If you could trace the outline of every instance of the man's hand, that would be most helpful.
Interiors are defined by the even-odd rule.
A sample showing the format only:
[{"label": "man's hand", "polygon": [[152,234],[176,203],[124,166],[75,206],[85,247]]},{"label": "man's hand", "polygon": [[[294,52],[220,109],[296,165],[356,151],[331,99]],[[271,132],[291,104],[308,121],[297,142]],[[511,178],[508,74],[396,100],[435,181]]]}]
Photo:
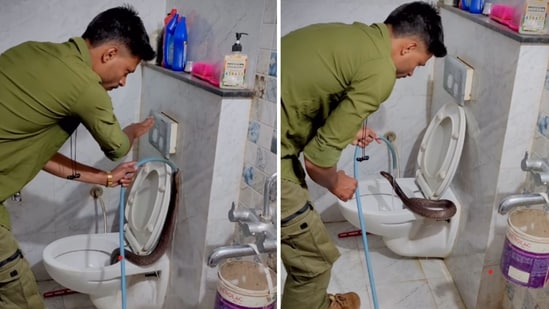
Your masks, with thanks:
[{"label": "man's hand", "polygon": [[343,201],[347,201],[352,198],[357,188],[358,184],[356,179],[345,174],[344,170],[339,170],[337,173],[337,179],[334,186],[327,189],[339,199]]},{"label": "man's hand", "polygon": [[124,162],[115,167],[111,172],[113,180],[113,186],[119,185],[124,187],[128,187],[132,182],[134,177],[137,170],[136,166],[136,162]]},{"label": "man's hand", "polygon": [[154,124],[154,120],[152,116],[147,117],[144,121],[136,123],[133,123],[124,128],[123,130],[126,134],[131,142],[133,143],[134,139],[138,138],[145,134],[146,133],[152,128]]},{"label": "man's hand", "polygon": [[362,148],[363,148],[370,144],[370,143],[375,140],[379,145],[381,142],[376,132],[367,127],[363,128],[361,128],[357,133],[354,140],[353,140],[351,144],[353,145],[357,145]]}]

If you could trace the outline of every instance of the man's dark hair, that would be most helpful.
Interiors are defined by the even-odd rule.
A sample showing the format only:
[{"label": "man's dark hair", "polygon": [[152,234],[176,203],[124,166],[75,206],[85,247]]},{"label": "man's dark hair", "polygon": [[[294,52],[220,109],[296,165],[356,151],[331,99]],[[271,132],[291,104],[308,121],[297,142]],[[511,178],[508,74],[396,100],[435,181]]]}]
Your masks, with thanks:
[{"label": "man's dark hair", "polygon": [[130,5],[126,5],[109,9],[96,16],[89,24],[82,37],[89,40],[91,46],[96,46],[106,42],[113,41],[118,42],[124,45],[128,48],[132,55],[136,56],[145,61],[151,60],[155,57],[155,53],[150,44],[149,39],[142,21],[135,10]]},{"label": "man's dark hair", "polygon": [[441,19],[438,10],[434,5],[424,2],[418,1],[404,4],[392,11],[386,19],[384,23],[392,26],[393,35],[396,37],[416,36],[422,40],[426,44],[428,51],[436,57],[443,57],[448,53],[445,46]]}]

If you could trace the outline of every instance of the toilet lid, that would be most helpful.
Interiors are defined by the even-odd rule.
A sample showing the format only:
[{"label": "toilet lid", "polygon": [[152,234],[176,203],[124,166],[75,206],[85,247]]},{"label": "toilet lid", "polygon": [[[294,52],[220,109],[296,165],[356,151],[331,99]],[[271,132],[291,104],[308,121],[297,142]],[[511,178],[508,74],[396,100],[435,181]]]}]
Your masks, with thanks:
[{"label": "toilet lid", "polygon": [[171,181],[172,171],[168,164],[160,161],[151,161],[142,165],[139,169],[127,197],[125,212],[126,223],[124,227],[126,241],[134,253],[140,255],[147,255],[155,248],[161,234],[166,218],[170,203]]},{"label": "toilet lid", "polygon": [[448,187],[455,174],[461,155],[465,138],[466,118],[463,108],[453,103],[449,103],[444,105],[437,113],[429,125],[423,138],[421,144],[417,159],[418,169],[416,172],[416,181],[424,196],[430,199],[439,199]]}]

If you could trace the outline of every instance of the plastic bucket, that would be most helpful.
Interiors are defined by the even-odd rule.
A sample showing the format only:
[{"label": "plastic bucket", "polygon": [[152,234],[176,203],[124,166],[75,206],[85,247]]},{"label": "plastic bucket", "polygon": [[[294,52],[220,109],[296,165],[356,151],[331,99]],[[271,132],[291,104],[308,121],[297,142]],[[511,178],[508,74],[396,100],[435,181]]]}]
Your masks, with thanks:
[{"label": "plastic bucket", "polygon": [[532,288],[543,288],[548,281],[549,265],[549,214],[540,209],[516,209],[509,214],[505,240],[500,265],[502,273],[506,279],[521,286]]},{"label": "plastic bucket", "polygon": [[274,309],[276,298],[276,273],[269,268],[259,263],[247,261],[230,261],[224,263],[219,267],[218,274],[219,282],[218,280],[215,305],[214,309],[228,309],[257,308]]}]

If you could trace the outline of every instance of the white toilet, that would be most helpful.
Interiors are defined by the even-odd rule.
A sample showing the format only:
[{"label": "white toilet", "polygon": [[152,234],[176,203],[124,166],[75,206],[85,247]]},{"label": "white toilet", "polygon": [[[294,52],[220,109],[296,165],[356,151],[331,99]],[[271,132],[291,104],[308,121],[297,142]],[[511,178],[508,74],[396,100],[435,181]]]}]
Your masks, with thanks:
[{"label": "white toilet", "polygon": [[[92,303],[99,309],[110,309],[121,308],[121,263],[110,264],[110,256],[113,250],[119,247],[119,233],[104,233],[67,236],[51,243],[43,250],[43,260],[47,271],[54,280],[65,287],[78,292],[89,294]],[[169,206],[172,181],[172,171],[169,165],[160,161],[150,161],[141,166],[129,191],[125,209],[126,224],[124,226],[124,234],[126,241],[126,248],[140,255],[147,255],[154,250],[159,239]],[[168,256],[165,252],[155,263],[147,266],[139,266],[125,260],[126,284],[126,300],[127,308],[162,309],[168,285],[170,264]]]},{"label": "white toilet", "polygon": [[[465,137],[466,119],[463,108],[452,102],[444,105],[436,114],[427,129],[421,144],[417,159],[417,165],[416,178],[396,178],[395,180],[408,197],[414,197],[434,199],[446,199],[452,201],[456,207],[456,214],[448,220],[436,220],[423,217],[414,213],[405,207],[394,191],[388,180],[379,175],[379,179],[359,181],[360,200],[367,232],[381,236],[389,249],[402,256],[419,257],[446,257],[452,250],[458,231],[462,206],[453,191],[449,186],[457,168],[463,147]],[[344,218],[356,227],[360,228],[356,197],[346,202],[338,201],[338,206]]]}]

